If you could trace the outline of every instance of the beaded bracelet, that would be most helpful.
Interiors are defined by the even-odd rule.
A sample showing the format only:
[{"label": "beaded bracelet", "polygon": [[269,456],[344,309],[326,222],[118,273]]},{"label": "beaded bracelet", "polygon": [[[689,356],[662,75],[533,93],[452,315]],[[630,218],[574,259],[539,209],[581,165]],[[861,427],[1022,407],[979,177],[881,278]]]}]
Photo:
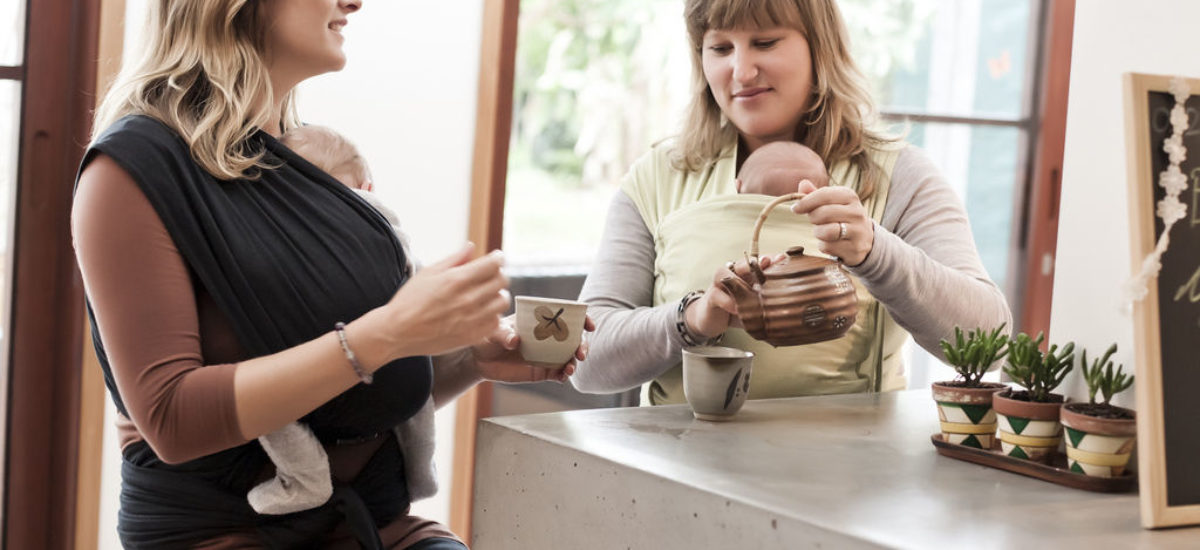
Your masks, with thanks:
[{"label": "beaded bracelet", "polygon": [[693,302],[700,299],[704,294],[704,290],[696,290],[688,293],[681,299],[677,307],[675,328],[680,335],[685,345],[690,347],[716,344],[722,339],[723,334],[704,340],[697,340],[688,328],[685,319],[685,309]]},{"label": "beaded bracelet", "polygon": [[341,322],[337,322],[334,328],[345,356],[356,374],[364,384],[371,384],[373,381],[373,374],[365,370],[358,361],[356,356],[349,346],[345,333],[345,323]]}]

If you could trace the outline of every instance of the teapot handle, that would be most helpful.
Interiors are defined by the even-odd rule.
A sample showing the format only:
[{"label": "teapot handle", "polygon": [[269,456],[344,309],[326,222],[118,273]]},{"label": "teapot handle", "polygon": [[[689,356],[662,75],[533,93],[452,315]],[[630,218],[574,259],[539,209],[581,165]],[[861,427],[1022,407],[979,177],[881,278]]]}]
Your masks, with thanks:
[{"label": "teapot handle", "polygon": [[807,195],[804,193],[797,192],[780,196],[765,206],[757,218],[753,231],[750,247],[750,256],[757,261],[759,256],[758,252],[759,248],[759,238],[762,227],[771,210],[780,204],[795,200],[799,200]]},{"label": "teapot handle", "polygon": [[753,230],[749,254],[747,258],[746,257],[748,266],[757,279],[760,284],[765,282],[766,278],[759,264],[759,238],[763,224],[773,208],[780,204],[795,200],[799,200],[807,195],[804,193],[795,192],[777,197],[763,208],[757,219]]}]

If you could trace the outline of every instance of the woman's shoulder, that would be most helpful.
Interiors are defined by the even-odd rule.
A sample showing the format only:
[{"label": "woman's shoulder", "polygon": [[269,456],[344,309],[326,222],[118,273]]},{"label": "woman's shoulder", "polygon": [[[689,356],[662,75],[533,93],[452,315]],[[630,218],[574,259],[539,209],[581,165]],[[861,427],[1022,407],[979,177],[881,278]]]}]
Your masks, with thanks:
[{"label": "woman's shoulder", "polygon": [[92,148],[103,148],[119,147],[140,148],[150,150],[175,150],[180,149],[187,153],[187,146],[180,135],[174,130],[161,121],[151,116],[140,114],[130,114],[119,119],[100,132],[92,144]]},{"label": "woman's shoulder", "polygon": [[650,148],[635,160],[631,166],[630,172],[658,172],[671,167],[676,147],[676,139],[672,137],[668,137],[651,144]]},{"label": "woman's shoulder", "polygon": [[163,179],[155,175],[172,174],[176,176],[193,175],[199,176],[199,167],[192,158],[189,146],[175,130],[153,117],[137,114],[123,117],[104,129],[91,143],[80,166],[81,174],[100,153],[112,159],[140,184]]},{"label": "woman's shoulder", "polygon": [[919,181],[934,177],[938,177],[942,174],[939,168],[929,153],[919,146],[901,141],[901,145],[895,149],[896,158],[892,174],[892,183],[898,183],[910,181]]}]

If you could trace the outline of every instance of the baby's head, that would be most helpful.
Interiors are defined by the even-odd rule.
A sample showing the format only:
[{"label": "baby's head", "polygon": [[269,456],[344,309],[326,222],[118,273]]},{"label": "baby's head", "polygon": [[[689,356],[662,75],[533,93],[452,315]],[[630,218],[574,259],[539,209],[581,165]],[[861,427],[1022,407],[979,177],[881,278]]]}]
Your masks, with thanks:
[{"label": "baby's head", "polygon": [[811,181],[818,188],[828,185],[829,180],[824,163],[818,154],[811,149],[799,143],[790,141],[778,141],[761,146],[746,158],[740,170],[736,184],[738,193],[749,193],[778,196],[796,192],[801,181],[806,179]]},{"label": "baby's head", "polygon": [[350,188],[371,191],[373,186],[370,172],[364,159],[353,144],[340,134],[327,127],[312,125],[306,125],[288,131],[279,139],[282,143],[310,162]]}]

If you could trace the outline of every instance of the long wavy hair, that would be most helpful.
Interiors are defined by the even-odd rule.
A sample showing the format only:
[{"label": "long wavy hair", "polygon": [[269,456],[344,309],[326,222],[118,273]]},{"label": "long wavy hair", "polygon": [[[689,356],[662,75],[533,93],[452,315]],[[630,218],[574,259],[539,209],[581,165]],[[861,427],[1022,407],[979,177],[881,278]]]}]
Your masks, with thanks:
[{"label": "long wavy hair", "polygon": [[[142,58],[123,71],[106,95],[97,112],[93,128],[93,139],[124,115],[139,114],[154,117],[176,131],[189,145],[192,157],[203,168],[217,178],[225,180],[255,177],[256,168],[268,168],[263,159],[263,152],[246,148],[247,139],[272,118],[273,93],[265,59],[265,32],[267,23],[257,0],[157,0],[150,3]],[[284,131],[298,126],[293,95],[290,91],[282,103],[281,119]]]},{"label": "long wavy hair", "polygon": [[737,129],[725,120],[704,76],[702,61],[702,45],[704,34],[711,29],[733,29],[787,27],[798,30],[807,39],[812,56],[813,78],[813,95],[804,119],[797,129],[795,139],[817,152],[828,166],[846,160],[859,169],[858,195],[864,199],[872,195],[884,172],[870,160],[869,151],[896,140],[874,129],[875,108],[864,78],[850,56],[846,28],[834,0],[687,0],[684,14],[692,55],[693,74],[692,81],[693,96],[687,111],[682,131],[671,155],[672,165],[678,170],[698,171],[715,161],[724,147],[737,137]]}]

